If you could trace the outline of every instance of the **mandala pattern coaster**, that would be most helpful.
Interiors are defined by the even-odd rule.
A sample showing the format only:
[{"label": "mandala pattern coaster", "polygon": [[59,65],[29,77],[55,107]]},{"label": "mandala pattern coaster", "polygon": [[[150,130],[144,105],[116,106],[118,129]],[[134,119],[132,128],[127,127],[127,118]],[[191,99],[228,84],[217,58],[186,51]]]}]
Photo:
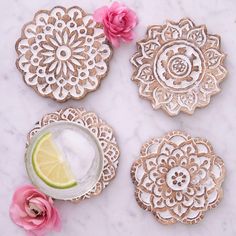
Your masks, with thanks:
[{"label": "mandala pattern coaster", "polygon": [[78,201],[100,194],[115,176],[118,165],[119,154],[119,150],[111,127],[98,117],[95,113],[87,112],[83,109],[68,108],[45,115],[35,126],[29,133],[26,148],[26,154],[25,161],[28,174],[32,182],[44,193],[56,199]]},{"label": "mandala pattern coaster", "polygon": [[211,145],[207,140],[200,138],[194,138],[182,132],[174,131],[159,139],[153,139],[147,142],[142,146],[140,159],[134,162],[131,169],[131,175],[135,188],[136,199],[140,207],[153,213],[153,214],[160,223],[167,224],[173,224],[177,222],[192,224],[198,223],[203,218],[206,211],[217,206],[223,197],[223,191],[221,186],[224,180],[225,172],[224,163],[222,159],[215,154]]},{"label": "mandala pattern coaster", "polygon": [[86,14],[80,7],[73,7],[68,9],[61,7],[54,7],[51,11],[43,10],[36,13],[33,20],[24,26],[22,30],[21,37],[16,44],[16,49],[18,56],[16,64],[21,73],[26,84],[33,88],[36,92],[45,97],[49,97],[58,101],[62,102],[71,98],[76,99],[81,99],[89,92],[96,90],[100,84],[100,80],[105,77],[108,72],[108,63],[111,57],[112,53],[111,49],[106,40],[102,26],[96,23],[91,15]]},{"label": "mandala pattern coaster", "polygon": [[172,116],[176,115],[181,111],[192,114],[197,107],[204,107],[209,104],[211,96],[220,91],[219,84],[226,76],[226,70],[223,64],[225,56],[221,51],[220,46],[220,37],[216,35],[212,35],[207,32],[206,25],[196,26],[190,19],[182,19],[177,23],[168,21],[166,25],[154,25],[148,28],[146,38],[137,43],[137,51],[131,59],[134,69],[132,80],[138,84],[140,96],[151,101],[153,108],[156,109],[161,108]]}]

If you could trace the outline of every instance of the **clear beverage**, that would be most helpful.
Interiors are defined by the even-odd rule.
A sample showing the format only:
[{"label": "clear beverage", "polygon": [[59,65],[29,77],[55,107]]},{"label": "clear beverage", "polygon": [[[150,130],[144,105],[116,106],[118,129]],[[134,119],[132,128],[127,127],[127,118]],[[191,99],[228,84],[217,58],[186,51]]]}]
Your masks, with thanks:
[{"label": "clear beverage", "polygon": [[[100,178],[103,167],[103,154],[101,146],[94,135],[87,129],[76,123],[63,121],[59,121],[50,124],[42,128],[31,140],[26,152],[26,168],[29,176],[33,183],[44,193],[56,199],[69,200],[82,196],[91,190],[96,184]],[[62,157],[69,165],[75,177],[76,177],[77,185],[73,187],[65,189],[59,189],[49,186],[40,178],[38,176],[34,170],[32,163],[32,156],[35,146],[40,138],[48,132],[52,134],[53,141]]]}]

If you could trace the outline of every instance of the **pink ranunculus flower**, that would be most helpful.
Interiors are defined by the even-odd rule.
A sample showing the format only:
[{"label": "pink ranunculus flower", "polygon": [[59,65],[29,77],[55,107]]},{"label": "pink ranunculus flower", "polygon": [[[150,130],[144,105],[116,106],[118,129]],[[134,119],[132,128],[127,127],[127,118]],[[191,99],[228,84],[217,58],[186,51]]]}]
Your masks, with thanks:
[{"label": "pink ranunculus flower", "polygon": [[119,47],[120,43],[120,39],[121,40],[125,42],[129,42],[133,40],[134,35],[133,30],[137,24],[137,18],[136,13],[132,10],[128,8],[123,4],[118,2],[114,2],[110,7],[106,6],[100,8],[95,11],[93,16],[95,21],[99,23],[102,23],[104,28],[104,32],[107,38],[115,47]]},{"label": "pink ranunculus flower", "polygon": [[32,185],[27,185],[21,187],[16,190],[13,196],[12,202],[9,210],[10,216],[14,223],[24,228],[28,233],[28,235],[42,236],[48,231],[52,230],[59,231],[61,227],[61,223],[59,215],[57,209],[53,205],[53,201],[51,198],[40,192]]}]

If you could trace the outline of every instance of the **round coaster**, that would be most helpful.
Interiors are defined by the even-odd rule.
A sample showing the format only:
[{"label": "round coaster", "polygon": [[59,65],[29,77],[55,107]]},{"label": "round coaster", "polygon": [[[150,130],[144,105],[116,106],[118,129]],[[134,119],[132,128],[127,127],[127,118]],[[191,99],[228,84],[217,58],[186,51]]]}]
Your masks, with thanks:
[{"label": "round coaster", "polygon": [[226,76],[227,72],[223,65],[225,54],[222,53],[220,47],[220,36],[208,34],[205,25],[197,26],[189,19],[182,19],[177,23],[169,21],[164,25],[153,25],[148,28],[146,38],[137,43],[137,51],[131,59],[134,69],[132,80],[138,84],[140,96],[151,101],[153,108],[156,109],[161,108],[172,116],[176,115],[181,111],[192,115],[196,107],[204,107],[210,103],[210,97],[220,91],[219,84]]},{"label": "round coaster", "polygon": [[[26,146],[26,151],[25,160],[27,172],[32,182],[44,193],[56,199],[78,201],[89,198],[92,196],[100,194],[115,176],[118,165],[119,149],[111,127],[109,126],[94,113],[85,111],[84,109],[67,108],[51,113],[45,115],[28,134],[28,140]],[[50,185],[39,177],[41,175],[36,174],[33,158],[35,151],[39,144],[39,140],[43,140],[41,138],[50,133],[62,159],[70,163],[70,167],[73,171],[78,181],[77,185],[67,188],[58,188]],[[41,168],[46,168],[48,163],[53,162],[47,158],[42,165],[41,163]],[[52,156],[46,147],[46,149],[42,151],[46,158]],[[50,167],[50,171],[54,170]]]},{"label": "round coaster", "polygon": [[50,11],[42,10],[36,13],[33,20],[25,25],[22,30],[21,36],[16,43],[16,49],[18,56],[16,63],[17,67],[20,71],[26,84],[33,88],[36,92],[45,97],[49,97],[58,101],[63,102],[71,98],[76,99],[81,99],[89,92],[96,90],[100,84],[100,80],[106,76],[108,72],[108,63],[112,54],[111,48],[107,42],[102,26],[96,23],[93,19],[92,15],[86,14],[80,7],[73,7],[68,9],[59,6],[54,8]]},{"label": "round coaster", "polygon": [[198,223],[203,218],[206,211],[217,206],[223,197],[223,191],[221,186],[223,182],[225,174],[225,169],[223,160],[215,154],[211,145],[206,139],[198,138],[193,138],[187,134],[180,131],[174,131],[169,133],[159,139],[153,139],[147,142],[142,146],[140,158],[132,164],[131,173],[132,180],[135,186],[135,193],[137,202],[142,208],[151,212],[160,223],[167,224],[173,224],[177,222],[192,224]]}]

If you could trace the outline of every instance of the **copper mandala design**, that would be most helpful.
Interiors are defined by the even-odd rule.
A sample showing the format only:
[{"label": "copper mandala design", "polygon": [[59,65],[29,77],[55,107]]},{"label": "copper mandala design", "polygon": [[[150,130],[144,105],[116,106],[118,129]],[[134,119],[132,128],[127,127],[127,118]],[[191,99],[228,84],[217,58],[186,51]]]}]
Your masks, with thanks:
[{"label": "copper mandala design", "polygon": [[16,44],[16,50],[18,54],[18,58],[16,63],[18,68],[22,73],[25,83],[32,87],[41,95],[46,97],[50,97],[58,101],[65,101],[70,98],[77,99],[83,98],[88,92],[93,91],[98,87],[102,78],[105,77],[108,71],[108,62],[112,54],[111,49],[107,43],[102,27],[94,21],[92,16],[86,14],[83,10],[78,7],[73,7],[68,9],[61,7],[56,7],[49,11],[39,11],[31,22],[24,26],[21,37]]},{"label": "copper mandala design", "polygon": [[203,107],[209,104],[211,95],[218,93],[220,91],[219,84],[226,76],[226,70],[223,65],[225,55],[220,50],[220,36],[208,34],[205,26],[195,26],[191,20],[187,19],[182,19],[177,23],[168,21],[166,25],[154,25],[148,28],[146,38],[137,43],[137,51],[131,60],[135,70],[132,79],[139,85],[139,92],[141,96],[151,101],[154,109],[162,108],[171,116],[176,115],[181,111],[192,114],[196,107]]},{"label": "copper mandala design", "polygon": [[153,139],[143,145],[140,159],[134,162],[131,169],[131,176],[136,189],[135,193],[138,204],[144,209],[152,212],[158,221],[164,224],[172,224],[179,222],[190,224],[198,223],[204,216],[205,212],[209,209],[216,207],[219,203],[223,196],[223,191],[221,186],[224,179],[225,173],[224,163],[222,159],[216,156],[211,145],[207,140],[199,138],[194,138],[182,132],[174,131],[169,133],[162,138],[158,139]]},{"label": "copper mandala design", "polygon": [[40,131],[43,127],[48,125],[53,122],[64,121],[73,122],[78,124],[89,130],[94,136],[100,144],[103,152],[103,167],[102,174],[99,180],[92,190],[88,192],[84,195],[78,198],[72,199],[74,201],[80,201],[91,197],[100,194],[103,190],[110,182],[115,176],[118,165],[118,161],[120,153],[116,140],[114,136],[112,128],[109,126],[94,113],[88,112],[82,108],[78,109],[71,108],[64,109],[51,113],[45,115],[35,126],[28,135],[28,139],[26,147],[28,147],[30,141],[36,133]]}]

